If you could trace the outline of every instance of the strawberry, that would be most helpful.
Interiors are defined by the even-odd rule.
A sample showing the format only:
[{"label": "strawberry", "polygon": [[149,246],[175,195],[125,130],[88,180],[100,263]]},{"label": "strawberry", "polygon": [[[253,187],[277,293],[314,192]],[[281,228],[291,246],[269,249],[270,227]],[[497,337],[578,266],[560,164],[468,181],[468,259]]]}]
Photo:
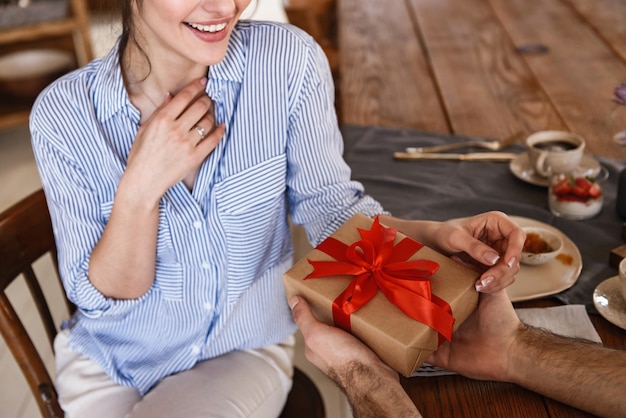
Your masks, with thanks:
[{"label": "strawberry", "polygon": [[586,189],[588,189],[592,184],[592,182],[586,178],[582,177],[577,177],[574,182],[576,186]]},{"label": "strawberry", "polygon": [[567,178],[566,178],[559,180],[557,183],[552,186],[552,190],[555,195],[559,196],[568,194],[571,190],[572,188]]},{"label": "strawberry", "polygon": [[602,195],[602,191],[600,187],[597,183],[593,183],[595,184],[592,184],[588,192],[589,196],[594,199],[599,197]]},{"label": "strawberry", "polygon": [[580,186],[576,185],[576,186],[572,188],[571,193],[572,194],[579,197],[583,197],[583,198],[588,196],[588,191],[589,187],[585,186]]},{"label": "strawberry", "polygon": [[552,193],[556,196],[558,200],[563,201],[581,202],[584,203],[591,199],[595,199],[601,196],[602,192],[600,186],[592,180],[584,177],[579,177],[575,178],[569,177],[565,177],[556,181],[556,182],[552,187]]}]

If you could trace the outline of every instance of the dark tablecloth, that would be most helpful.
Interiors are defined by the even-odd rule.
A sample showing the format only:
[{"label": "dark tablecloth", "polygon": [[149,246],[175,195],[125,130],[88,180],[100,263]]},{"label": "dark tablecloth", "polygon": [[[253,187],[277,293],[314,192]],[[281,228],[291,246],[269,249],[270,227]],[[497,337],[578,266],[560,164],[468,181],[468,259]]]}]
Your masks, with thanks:
[{"label": "dark tablecloth", "polygon": [[[397,161],[393,159],[393,152],[402,151],[408,146],[427,146],[469,139],[461,136],[454,137],[429,133],[373,127],[343,126],[342,130],[345,143],[344,157],[353,170],[353,179],[363,183],[367,193],[374,197],[395,216],[410,219],[423,219],[442,220],[469,216],[491,210],[499,210],[511,215],[527,217],[552,225],[568,236],[579,248],[583,261],[582,272],[575,286],[553,296],[565,304],[585,304],[589,312],[596,312],[591,298],[595,287],[604,280],[616,275],[617,271],[608,264],[611,250],[625,242],[621,235],[623,221],[617,216],[615,205],[618,173],[626,166],[624,162],[606,158],[597,158],[609,172],[609,179],[605,189],[605,202],[601,214],[591,220],[573,221],[553,216],[547,206],[547,188],[523,182],[511,173],[508,162],[414,161]],[[524,152],[524,145],[517,144],[506,151]]]}]

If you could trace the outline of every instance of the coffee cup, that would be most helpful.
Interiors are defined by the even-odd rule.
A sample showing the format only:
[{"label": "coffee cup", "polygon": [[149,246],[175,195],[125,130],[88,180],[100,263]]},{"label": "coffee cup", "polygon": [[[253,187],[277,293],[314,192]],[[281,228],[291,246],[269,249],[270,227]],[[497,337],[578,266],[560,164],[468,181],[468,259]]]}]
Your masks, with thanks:
[{"label": "coffee cup", "polygon": [[529,160],[531,167],[538,176],[547,177],[553,174],[567,173],[573,171],[579,165],[582,158],[585,146],[585,142],[583,138],[573,133],[562,131],[540,131],[529,136],[526,141]]},{"label": "coffee cup", "polygon": [[626,302],[626,258],[624,258],[619,264],[618,270],[619,272],[619,286],[622,291],[622,296]]}]

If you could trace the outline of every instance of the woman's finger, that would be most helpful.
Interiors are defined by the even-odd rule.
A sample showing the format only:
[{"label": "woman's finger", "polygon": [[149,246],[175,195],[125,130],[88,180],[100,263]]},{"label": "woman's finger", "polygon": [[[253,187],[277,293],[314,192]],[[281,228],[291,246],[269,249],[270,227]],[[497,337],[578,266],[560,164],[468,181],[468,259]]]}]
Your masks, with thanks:
[{"label": "woman's finger", "polygon": [[161,112],[171,120],[178,120],[197,99],[202,94],[206,95],[205,91],[207,80],[204,76],[202,78],[192,81],[169,100],[168,104],[161,109]]}]

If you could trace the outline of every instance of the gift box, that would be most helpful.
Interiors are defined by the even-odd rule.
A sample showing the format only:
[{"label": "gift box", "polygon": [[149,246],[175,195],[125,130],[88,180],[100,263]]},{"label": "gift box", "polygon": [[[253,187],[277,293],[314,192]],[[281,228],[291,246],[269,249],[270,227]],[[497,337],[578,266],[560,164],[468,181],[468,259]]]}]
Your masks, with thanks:
[{"label": "gift box", "polygon": [[285,273],[283,278],[287,296],[300,295],[309,302],[319,321],[346,329],[366,344],[387,364],[405,376],[410,376],[443,341],[451,338],[452,333],[476,308],[479,299],[474,285],[480,274],[382,224],[358,213],[350,219],[331,236],[310,252]]}]

